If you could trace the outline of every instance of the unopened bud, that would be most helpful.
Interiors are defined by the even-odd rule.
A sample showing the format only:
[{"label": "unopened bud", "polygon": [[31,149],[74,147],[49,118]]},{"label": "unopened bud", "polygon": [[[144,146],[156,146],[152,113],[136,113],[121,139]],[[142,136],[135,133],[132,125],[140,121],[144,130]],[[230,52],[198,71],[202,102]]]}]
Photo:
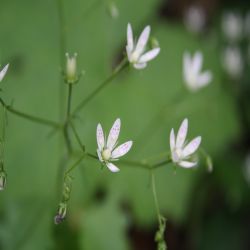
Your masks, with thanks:
[{"label": "unopened bud", "polygon": [[5,186],[6,186],[7,176],[5,172],[5,171],[2,170],[0,173],[0,191],[4,190]]},{"label": "unopened bud", "polygon": [[68,52],[67,54],[66,52],[66,72],[65,79],[66,83],[72,84],[77,82],[78,81],[77,68],[77,62],[76,58],[77,56],[76,52],[73,56],[69,56]]},{"label": "unopened bud", "polygon": [[119,9],[118,9],[116,4],[112,1],[109,3],[108,4],[107,8],[108,14],[109,14],[111,18],[115,19],[119,17]]},{"label": "unopened bud", "polygon": [[58,212],[56,216],[54,218],[54,223],[56,224],[60,224],[65,219],[67,211],[67,204],[62,202],[62,203],[59,204]]},{"label": "unopened bud", "polygon": [[151,47],[152,49],[155,48],[159,48],[160,46],[159,42],[155,37],[151,37],[150,42]]}]

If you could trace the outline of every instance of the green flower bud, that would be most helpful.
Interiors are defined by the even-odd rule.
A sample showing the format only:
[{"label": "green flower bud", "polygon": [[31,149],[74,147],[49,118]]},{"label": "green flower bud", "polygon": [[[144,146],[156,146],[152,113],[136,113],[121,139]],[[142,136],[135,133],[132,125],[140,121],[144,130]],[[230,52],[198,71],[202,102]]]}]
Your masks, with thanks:
[{"label": "green flower bud", "polygon": [[73,84],[77,82],[78,81],[77,68],[77,62],[76,58],[77,56],[76,52],[73,56],[69,56],[68,52],[67,54],[66,52],[66,64],[65,75],[65,79],[66,83],[71,84]]},{"label": "green flower bud", "polygon": [[4,190],[6,183],[7,179],[7,175],[6,175],[5,171],[2,170],[0,173],[0,191]]}]

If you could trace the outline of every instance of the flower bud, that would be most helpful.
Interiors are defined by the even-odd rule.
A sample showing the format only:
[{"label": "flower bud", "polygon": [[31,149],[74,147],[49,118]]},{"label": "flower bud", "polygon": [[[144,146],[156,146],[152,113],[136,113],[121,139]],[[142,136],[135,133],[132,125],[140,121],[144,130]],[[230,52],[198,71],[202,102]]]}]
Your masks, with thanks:
[{"label": "flower bud", "polygon": [[56,216],[54,218],[54,223],[56,224],[60,224],[65,219],[67,211],[67,204],[63,202],[59,204],[58,212]]},{"label": "flower bud", "polygon": [[0,173],[0,191],[4,190],[6,184],[7,176],[5,172],[5,171],[2,170]]},{"label": "flower bud", "polygon": [[109,14],[111,18],[116,19],[119,17],[119,9],[118,9],[116,4],[112,1],[109,3],[108,4],[107,8],[108,14]]},{"label": "flower bud", "polygon": [[76,52],[73,56],[69,56],[68,52],[67,54],[66,52],[66,72],[65,79],[66,83],[71,84],[76,83],[78,79],[77,70],[77,62],[76,58],[77,56]]}]

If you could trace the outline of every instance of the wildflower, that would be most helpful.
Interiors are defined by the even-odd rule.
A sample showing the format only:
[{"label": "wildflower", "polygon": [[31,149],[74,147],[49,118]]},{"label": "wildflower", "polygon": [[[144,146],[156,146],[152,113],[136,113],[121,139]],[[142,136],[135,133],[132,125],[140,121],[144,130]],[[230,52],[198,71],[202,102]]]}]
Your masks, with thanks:
[{"label": "wildflower", "polygon": [[96,133],[97,139],[97,143],[98,147],[97,152],[99,160],[108,167],[110,171],[114,172],[118,172],[119,168],[112,163],[112,161],[117,161],[119,157],[120,157],[124,155],[129,151],[132,146],[133,142],[132,141],[128,141],[124,143],[117,147],[116,146],[118,142],[117,141],[119,136],[121,123],[120,119],[118,118],[114,123],[110,131],[106,142],[101,124],[98,124]]},{"label": "wildflower", "polygon": [[76,58],[77,56],[76,52],[73,56],[69,56],[68,52],[67,54],[66,52],[66,68],[65,81],[70,84],[76,83],[78,81],[77,68],[77,62]]},{"label": "wildflower", "polygon": [[2,81],[7,72],[9,65],[8,63],[0,72],[0,83]]},{"label": "wildflower", "polygon": [[227,39],[231,42],[236,42],[240,40],[242,38],[243,34],[243,30],[244,28],[243,23],[243,19],[241,15],[239,13],[230,11],[232,12],[228,12],[224,13],[222,20],[222,29]]},{"label": "wildflower", "polygon": [[234,47],[230,46],[232,47],[227,47],[224,51],[222,59],[223,67],[224,69],[227,73],[230,76],[234,79],[239,79],[242,75],[244,67],[244,64],[241,52],[239,48],[235,46]]},{"label": "wildflower", "polygon": [[145,52],[146,46],[149,38],[150,32],[150,26],[146,26],[142,32],[136,44],[134,42],[132,28],[130,24],[130,22],[127,27],[127,47],[126,45],[127,56],[130,63],[133,64],[134,68],[138,69],[142,69],[146,67],[147,66],[147,62],[153,59],[159,54],[160,50],[160,48],[158,47],[148,51],[149,52]]},{"label": "wildflower", "polygon": [[198,6],[192,6],[186,10],[184,17],[184,22],[186,27],[189,31],[193,33],[197,33],[202,32],[205,26],[206,22],[206,16],[203,8]]},{"label": "wildflower", "polygon": [[175,139],[175,136],[174,129],[171,130],[170,137],[170,141],[171,157],[173,162],[178,165],[185,168],[189,168],[193,167],[197,165],[197,161],[190,161],[190,158],[193,153],[197,150],[201,142],[201,137],[199,136],[197,137],[187,144],[187,142],[185,142],[187,134],[188,128],[188,120],[186,117],[182,123],[178,131],[177,137]]},{"label": "wildflower", "polygon": [[192,59],[190,53],[186,52],[184,53],[183,60],[183,75],[184,81],[189,89],[192,91],[196,91],[201,88],[204,87],[210,83],[212,79],[212,73],[209,71],[201,72],[202,68],[203,60],[203,56],[201,52],[197,51],[194,55]]}]

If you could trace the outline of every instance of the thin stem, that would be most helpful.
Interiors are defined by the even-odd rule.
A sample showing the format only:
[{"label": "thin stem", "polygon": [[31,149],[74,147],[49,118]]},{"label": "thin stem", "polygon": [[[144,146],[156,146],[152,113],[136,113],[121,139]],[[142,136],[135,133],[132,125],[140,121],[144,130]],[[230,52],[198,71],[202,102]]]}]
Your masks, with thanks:
[{"label": "thin stem", "polygon": [[74,135],[79,145],[83,151],[85,151],[85,147],[81,141],[80,137],[72,121],[69,121],[71,127]]},{"label": "thin stem", "polygon": [[112,82],[112,81],[121,71],[125,69],[128,64],[127,59],[124,59],[115,69],[111,75],[105,80],[88,96],[75,108],[72,114],[73,116],[84,107],[105,87],[110,83]]},{"label": "thin stem", "polygon": [[80,163],[85,157],[87,155],[83,154],[69,169],[65,172],[64,176],[66,176],[70,174],[70,172],[74,170]]},{"label": "thin stem", "polygon": [[72,91],[72,84],[69,84],[68,87],[68,97],[67,106],[66,117],[64,127],[64,135],[66,143],[67,149],[69,154],[71,154],[72,150],[72,149],[69,133],[68,128],[68,124],[70,115],[71,107]]},{"label": "thin stem", "polygon": [[170,159],[166,159],[168,160],[165,160],[161,162],[157,163],[152,166],[152,169],[155,169],[163,166],[168,164],[172,162],[172,160]]},{"label": "thin stem", "polygon": [[30,121],[34,122],[48,126],[55,128],[61,128],[61,125],[59,123],[46,119],[34,116],[15,109],[10,106],[6,105],[4,101],[1,98],[0,101],[4,108],[11,113]]},{"label": "thin stem", "polygon": [[151,170],[151,179],[152,191],[154,199],[155,206],[158,219],[159,223],[160,226],[161,224],[161,218],[159,206],[157,195],[155,183],[155,179],[153,170]]}]

